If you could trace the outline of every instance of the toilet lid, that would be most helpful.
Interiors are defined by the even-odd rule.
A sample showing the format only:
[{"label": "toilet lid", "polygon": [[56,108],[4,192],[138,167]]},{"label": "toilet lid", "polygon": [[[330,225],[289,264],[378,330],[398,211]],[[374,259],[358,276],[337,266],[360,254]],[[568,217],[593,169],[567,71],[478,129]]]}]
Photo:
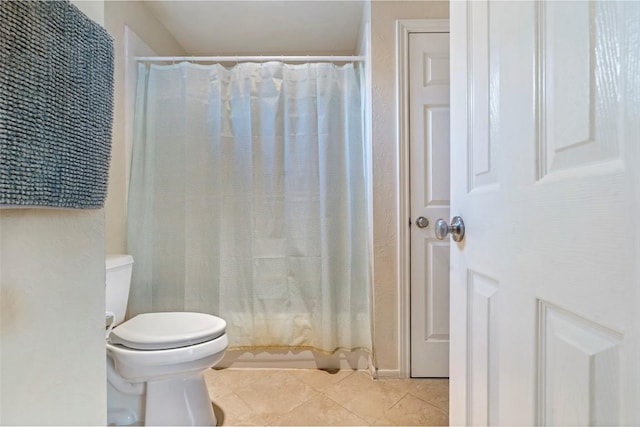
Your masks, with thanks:
[{"label": "toilet lid", "polygon": [[184,312],[159,312],[140,314],[114,328],[110,333],[109,338],[112,344],[119,344],[133,349],[148,350],[168,349],[194,345],[214,339],[225,333],[226,323],[222,318],[202,313]]}]

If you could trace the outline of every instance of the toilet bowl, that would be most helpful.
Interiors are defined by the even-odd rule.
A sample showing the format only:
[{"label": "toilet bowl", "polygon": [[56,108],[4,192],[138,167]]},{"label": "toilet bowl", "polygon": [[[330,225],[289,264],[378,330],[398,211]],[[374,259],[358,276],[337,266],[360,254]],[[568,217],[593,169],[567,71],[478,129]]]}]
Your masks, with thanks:
[{"label": "toilet bowl", "polygon": [[126,293],[117,286],[122,284],[111,283],[113,288],[110,296],[110,280],[131,278],[122,269],[130,269],[133,261],[129,255],[107,258],[107,309],[116,308],[110,314],[118,324],[108,334],[106,345],[107,352],[108,406],[108,425],[216,425],[216,419],[208,393],[203,373],[221,360],[228,345],[228,340],[225,332],[226,322],[222,319],[208,314],[187,312],[164,312],[140,314],[125,322],[120,323],[125,311],[109,303],[115,293],[121,296]]}]

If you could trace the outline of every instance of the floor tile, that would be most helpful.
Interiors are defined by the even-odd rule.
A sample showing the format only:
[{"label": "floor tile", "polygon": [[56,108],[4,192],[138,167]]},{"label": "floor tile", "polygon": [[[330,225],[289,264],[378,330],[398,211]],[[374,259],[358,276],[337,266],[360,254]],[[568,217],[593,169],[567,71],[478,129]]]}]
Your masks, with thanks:
[{"label": "floor tile", "polygon": [[449,409],[449,380],[445,378],[430,379],[411,379],[406,387],[409,393],[418,398],[431,404],[448,413]]},{"label": "floor tile", "polygon": [[399,426],[441,426],[448,425],[448,415],[443,411],[417,398],[410,394],[408,394],[395,405],[386,412],[384,416],[374,422],[374,425]]},{"label": "floor tile", "polygon": [[221,371],[212,369],[205,371],[204,375],[210,397],[214,402],[225,395],[233,392],[232,384],[234,384],[234,381],[228,373],[221,373]]},{"label": "floor tile", "polygon": [[358,371],[350,370],[336,370],[332,371],[316,369],[301,369],[297,370],[294,370],[296,377],[298,378],[316,390],[322,392],[326,390],[329,387],[343,380]]},{"label": "floor tile", "polygon": [[296,407],[310,399],[319,397],[321,395],[311,387],[297,378],[289,372],[285,370],[264,370],[254,372],[252,381],[246,383],[242,386],[234,388],[234,392],[257,413],[270,417],[284,415]]},{"label": "floor tile", "polygon": [[384,416],[385,412],[407,394],[407,390],[399,382],[383,380],[373,380],[368,372],[358,371],[349,376],[343,380],[327,388],[324,392],[325,395],[352,412],[370,423]]},{"label": "floor tile", "polygon": [[362,426],[367,424],[367,422],[325,396],[322,395],[319,397],[308,401],[295,408],[285,415],[278,418],[275,423],[280,426]]},{"label": "floor tile", "polygon": [[260,414],[256,414],[250,406],[245,403],[242,399],[233,392],[230,392],[216,399],[212,399],[217,420],[218,425],[232,426],[233,425],[238,426],[261,425],[265,423]]},{"label": "floor tile", "polygon": [[373,380],[367,371],[354,371],[350,370],[332,371],[297,369],[220,369],[204,373],[208,388],[220,425],[258,426],[305,425],[311,426],[372,425],[446,425],[448,421],[448,379],[417,379]]}]

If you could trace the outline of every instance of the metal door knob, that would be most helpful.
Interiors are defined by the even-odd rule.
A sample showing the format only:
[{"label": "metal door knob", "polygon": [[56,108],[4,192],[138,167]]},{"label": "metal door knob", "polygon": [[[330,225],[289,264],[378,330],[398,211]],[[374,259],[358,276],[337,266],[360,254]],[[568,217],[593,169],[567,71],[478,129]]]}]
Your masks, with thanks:
[{"label": "metal door knob", "polygon": [[451,225],[448,225],[445,220],[441,219],[437,219],[435,226],[435,235],[437,239],[442,240],[448,235],[446,234],[451,234],[454,241],[459,242],[464,238],[465,232],[465,226],[463,221],[461,217],[456,216],[451,219]]},{"label": "metal door knob", "polygon": [[420,216],[422,217],[417,218],[416,221],[416,225],[420,228],[424,228],[428,226],[429,225],[429,221],[427,218]]}]

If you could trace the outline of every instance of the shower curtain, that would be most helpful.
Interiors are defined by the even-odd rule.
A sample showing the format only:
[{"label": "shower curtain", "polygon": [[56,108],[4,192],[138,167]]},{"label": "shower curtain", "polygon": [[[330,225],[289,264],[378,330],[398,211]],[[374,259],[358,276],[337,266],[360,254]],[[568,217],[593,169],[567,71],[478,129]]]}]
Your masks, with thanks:
[{"label": "shower curtain", "polygon": [[273,62],[239,64],[231,68],[191,64],[140,66],[136,97],[135,127],[128,209],[128,250],[135,260],[129,307],[130,315],[152,311],[200,311],[225,318],[231,349],[312,349],[329,353],[339,350],[371,349],[370,312],[370,277],[366,177],[360,71],[352,64],[340,66],[327,63],[296,65]]}]

